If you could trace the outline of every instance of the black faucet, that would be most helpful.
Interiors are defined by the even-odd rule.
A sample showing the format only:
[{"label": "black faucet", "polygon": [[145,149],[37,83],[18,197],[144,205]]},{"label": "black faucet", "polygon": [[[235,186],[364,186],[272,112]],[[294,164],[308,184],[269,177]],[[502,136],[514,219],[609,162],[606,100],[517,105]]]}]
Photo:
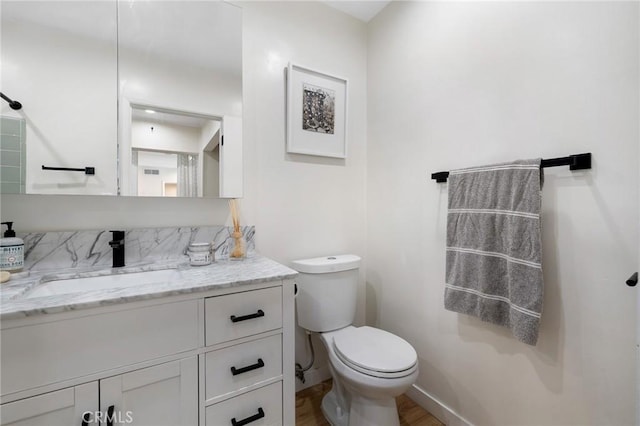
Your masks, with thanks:
[{"label": "black faucet", "polygon": [[113,258],[112,268],[125,266],[125,231],[110,231],[113,235],[113,239],[108,243],[112,248]]}]

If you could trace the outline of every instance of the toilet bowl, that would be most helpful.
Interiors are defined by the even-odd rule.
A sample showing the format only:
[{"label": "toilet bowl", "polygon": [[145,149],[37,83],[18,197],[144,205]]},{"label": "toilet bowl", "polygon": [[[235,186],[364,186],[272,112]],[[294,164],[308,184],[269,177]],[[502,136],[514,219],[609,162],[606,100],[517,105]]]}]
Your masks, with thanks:
[{"label": "toilet bowl", "polygon": [[372,327],[356,327],[352,325],[355,313],[358,273],[360,258],[353,255],[344,255],[295,261],[291,264],[300,273],[297,280],[298,290],[296,305],[299,325],[309,331],[318,333],[328,354],[329,365],[333,380],[333,388],[323,399],[322,410],[325,417],[333,426],[398,426],[399,422],[395,398],[406,391],[417,380],[418,370],[417,355],[413,347],[403,339],[391,333]]},{"label": "toilet bowl", "polygon": [[320,334],[321,340],[327,350],[334,383],[332,390],[324,397],[322,407],[324,416],[335,426],[362,426],[366,425],[395,426],[399,425],[395,398],[405,392],[416,381],[418,374],[417,356],[414,349],[404,340],[390,333],[374,328],[349,326],[339,330]]}]

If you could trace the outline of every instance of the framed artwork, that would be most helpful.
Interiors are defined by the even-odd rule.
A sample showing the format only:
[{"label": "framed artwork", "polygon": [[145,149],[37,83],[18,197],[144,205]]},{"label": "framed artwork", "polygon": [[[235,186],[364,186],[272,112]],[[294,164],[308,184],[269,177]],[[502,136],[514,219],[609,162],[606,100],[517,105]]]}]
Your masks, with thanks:
[{"label": "framed artwork", "polygon": [[346,79],[334,76],[297,65],[289,63],[287,77],[287,152],[301,154],[339,158],[347,158],[346,130],[347,126],[347,89],[348,83]]}]

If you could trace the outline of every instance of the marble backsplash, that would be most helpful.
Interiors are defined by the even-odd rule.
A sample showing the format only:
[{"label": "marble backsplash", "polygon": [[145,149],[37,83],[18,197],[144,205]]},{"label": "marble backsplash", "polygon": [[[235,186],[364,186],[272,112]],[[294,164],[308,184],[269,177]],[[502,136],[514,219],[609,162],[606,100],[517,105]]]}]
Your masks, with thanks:
[{"label": "marble backsplash", "polygon": [[[107,230],[86,230],[82,231],[25,233],[17,235],[24,240],[25,248],[24,270],[41,271],[69,268],[81,268],[112,267],[112,248],[108,245],[113,235]],[[125,230],[125,264],[130,265],[143,262],[170,261],[188,260],[186,255],[189,244],[195,242],[211,242],[215,250],[215,260],[228,260],[228,244],[231,239],[232,228],[225,226],[203,226],[201,227],[147,228]],[[246,226],[241,229],[247,241],[247,251],[249,255],[255,251],[255,226]]]}]

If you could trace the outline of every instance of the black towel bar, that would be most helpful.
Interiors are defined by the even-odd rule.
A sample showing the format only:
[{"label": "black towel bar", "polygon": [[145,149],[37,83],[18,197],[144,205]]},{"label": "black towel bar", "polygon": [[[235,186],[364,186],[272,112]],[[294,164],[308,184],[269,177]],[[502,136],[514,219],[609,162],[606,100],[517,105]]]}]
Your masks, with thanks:
[{"label": "black towel bar", "polygon": [[[563,166],[569,165],[570,170],[576,170],[591,169],[591,153],[584,153],[582,154],[571,155],[567,157],[563,157],[548,159],[542,159],[541,164],[541,168]],[[446,182],[449,175],[448,171],[431,173],[431,179],[436,180],[436,182],[441,183]]]},{"label": "black towel bar", "polygon": [[95,175],[95,167],[74,168],[58,167],[51,167],[43,165],[42,166],[42,170],[68,171],[74,171],[83,172],[87,175]]},{"label": "black towel bar", "polygon": [[22,104],[20,102],[13,100],[4,94],[0,92],[0,97],[4,100],[8,102],[11,109],[15,110],[19,110],[22,108]]}]

